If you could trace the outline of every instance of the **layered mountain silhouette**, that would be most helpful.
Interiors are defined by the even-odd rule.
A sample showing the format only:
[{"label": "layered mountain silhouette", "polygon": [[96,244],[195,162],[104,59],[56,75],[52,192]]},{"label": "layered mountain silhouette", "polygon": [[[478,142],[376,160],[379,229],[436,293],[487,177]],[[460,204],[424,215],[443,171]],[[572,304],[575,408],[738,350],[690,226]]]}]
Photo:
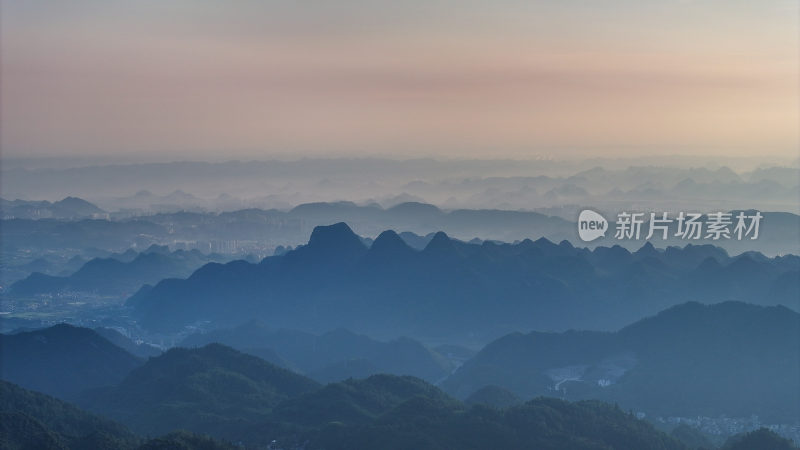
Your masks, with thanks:
[{"label": "layered mountain silhouette", "polygon": [[285,421],[304,426],[317,427],[336,422],[348,425],[365,425],[409,401],[418,398],[424,398],[428,401],[441,404],[453,409],[463,409],[460,403],[434,386],[417,378],[408,376],[397,376],[381,374],[362,379],[350,379],[340,382],[328,384],[322,388],[282,402],[274,411],[275,415]]},{"label": "layered mountain silhouette", "polygon": [[12,383],[0,381],[0,446],[5,449],[64,450],[149,450],[166,449],[233,450],[234,446],[210,438],[183,431],[172,432],[161,437],[148,440],[133,433],[123,425],[80,409],[73,405],[41,393],[24,389]]},{"label": "layered mountain silhouette", "polygon": [[[752,413],[773,424],[797,421],[800,371],[795,355],[800,341],[800,314],[783,307],[766,307],[731,302],[708,306],[687,302],[614,332],[514,333],[487,345],[442,384],[443,390],[416,377],[381,374],[323,385],[309,378],[221,344],[172,349],[143,363],[88,329],[61,325],[42,330],[1,336],[4,380],[9,367],[26,367],[38,377],[15,377],[15,381],[49,389],[63,382],[64,374],[79,373],[85,380],[69,389],[80,406],[119,422],[140,435],[160,435],[180,428],[247,445],[265,446],[275,441],[284,448],[510,448],[579,449],[612,448],[686,448],[680,443],[625,411],[645,411],[648,417],[669,416],[749,417]],[[130,434],[112,422],[99,422],[98,429],[119,430],[86,437],[86,424],[100,419],[32,392],[9,404],[5,394],[0,397],[1,413],[10,436],[30,438],[50,449],[50,442],[69,442],[56,448],[82,448],[72,442],[91,442],[90,448],[133,448],[119,443]],[[341,330],[320,336],[294,331],[271,331],[253,321],[238,328],[191,336],[185,344],[212,339],[238,345],[263,342],[281,350],[298,365],[338,360],[366,347],[397,354],[396,347]],[[149,445],[168,442],[198,445],[203,439],[190,434],[171,434]],[[111,371],[121,354],[133,362],[130,368]],[[589,401],[568,402],[580,399],[596,399],[621,405]],[[3,388],[26,392],[5,382]],[[220,444],[209,441],[205,448],[218,448]],[[26,357],[7,361],[8,354]]]},{"label": "layered mountain silhouette", "polygon": [[142,360],[108,341],[93,330],[62,324],[48,328],[14,334],[0,334],[0,378],[24,387],[61,398],[72,399],[84,390],[118,383],[132,370],[142,364]]},{"label": "layered mountain silhouette", "polygon": [[153,246],[146,251],[136,254],[128,261],[127,253],[107,258],[95,258],[87,262],[74,273],[68,276],[53,276],[36,272],[10,286],[8,295],[18,297],[45,295],[57,295],[63,293],[86,293],[110,296],[129,296],[145,284],[151,284],[163,279],[185,277],[204,264],[214,260],[214,255],[206,255],[196,250],[189,251],[179,250],[172,252],[165,248]]},{"label": "layered mountain silhouette", "polygon": [[57,202],[41,201],[11,200],[0,199],[0,207],[4,219],[9,218],[34,219],[50,218],[57,219],[68,219],[89,218],[99,214],[103,214],[106,212],[93,204],[80,198],[74,197],[67,197]]},{"label": "layered mountain silhouette", "polygon": [[258,264],[240,262],[206,265],[184,280],[165,280],[132,296],[127,302],[145,328],[162,331],[177,331],[197,321],[209,321],[216,327],[233,326],[257,317],[272,327],[319,331],[344,328],[377,337],[447,338],[452,342],[472,339],[481,343],[516,330],[613,329],[687,300],[710,302],[737,300],[760,304],[785,304],[796,309],[800,300],[800,282],[790,275],[800,270],[800,258],[794,256],[768,258],[754,252],[731,258],[717,247],[690,245],[659,250],[648,244],[632,253],[620,247],[576,248],[565,241],[557,244],[545,239],[508,244],[486,241],[479,244],[464,243],[437,232],[421,252],[413,249],[391,230],[383,233],[368,247],[343,223],[315,228],[308,244],[279,256],[268,257]]},{"label": "layered mountain silhouette", "polygon": [[320,382],[340,381],[349,378],[362,378],[379,373],[416,376],[430,382],[437,382],[447,376],[454,367],[452,362],[440,354],[409,338],[404,338],[383,342],[342,329],[336,330],[319,335],[293,330],[272,330],[261,322],[252,321],[235,328],[191,335],[179,344],[184,347],[196,347],[216,342],[233,347],[243,352],[253,354],[277,365],[303,373]]},{"label": "layered mountain silhouette", "polygon": [[465,397],[488,386],[500,386],[523,398],[546,395],[575,399],[589,398],[616,402],[623,406],[655,416],[759,417],[763,420],[789,424],[800,420],[800,336],[800,314],[783,307],[763,307],[732,302],[707,306],[695,303],[682,304],[628,326],[614,333],[585,332],[510,334],[488,345],[444,382],[443,388],[458,397]]},{"label": "layered mountain silhouette", "polygon": [[[426,239],[419,239],[440,230],[464,240],[476,238],[512,242],[529,238],[545,237],[555,242],[568,240],[576,245],[585,245],[578,239],[575,219],[580,209],[575,205],[545,209],[552,216],[540,212],[516,210],[530,205],[497,209],[458,209],[445,210],[429,204],[413,202],[404,203],[385,209],[375,204],[359,205],[351,202],[303,203],[287,210],[253,208],[222,212],[187,211],[177,206],[169,211],[149,215],[117,213],[103,220],[75,219],[39,219],[7,216],[3,219],[4,245],[32,251],[36,254],[93,247],[116,251],[130,247],[177,241],[209,242],[214,241],[255,241],[294,246],[305,241],[311,228],[316,225],[345,222],[363,236],[375,236],[388,227],[414,233],[416,238],[407,241],[413,248],[424,244]],[[754,250],[770,255],[800,253],[800,243],[796,231],[800,224],[800,215],[775,209],[761,209],[763,215],[758,240],[742,239],[703,240],[699,243],[718,245],[733,254]],[[616,205],[599,209],[612,223],[621,206]],[[662,244],[683,246],[687,242],[673,236],[676,227],[673,221],[671,237]],[[609,232],[605,238],[586,244],[590,246],[614,244]],[[634,240],[617,242],[633,251],[642,243]],[[720,208],[713,203],[700,210],[712,212]],[[643,194],[637,192],[630,197],[640,203]],[[738,203],[722,211],[731,211]]]},{"label": "layered mountain silhouette", "polygon": [[[372,199],[387,207],[406,200],[439,199],[439,204],[454,207],[524,209],[539,205],[557,207],[567,202],[580,205],[605,205],[648,201],[651,207],[661,209],[663,205],[679,205],[691,209],[724,205],[729,208],[740,207],[744,203],[763,210],[797,210],[797,164],[759,168],[752,171],[734,171],[727,167],[710,169],[704,166],[720,161],[698,160],[688,163],[694,167],[674,167],[675,160],[624,161],[615,160],[569,163],[561,161],[438,161],[430,159],[395,161],[345,158],[292,161],[228,161],[220,163],[176,162],[157,164],[130,164],[61,168],[8,168],[3,171],[4,180],[14,191],[31,197],[50,198],[68,192],[99,199],[106,208],[144,208],[143,212],[204,208],[217,211],[243,206],[286,207],[319,198],[351,198],[367,203]],[[196,193],[209,192],[211,182],[216,196],[234,186],[249,199],[232,199],[226,196],[200,199],[179,190]],[[164,197],[141,190],[143,186],[159,194],[175,192]],[[325,221],[353,219],[329,217]],[[292,186],[280,190],[276,186]]]},{"label": "layered mountain silhouette", "polygon": [[99,449],[126,448],[135,448],[140,439],[123,425],[82,410],[68,403],[49,396],[22,388],[12,383],[0,380],[0,444],[3,448],[42,449],[94,448]]},{"label": "layered mountain silhouette", "polygon": [[316,382],[257,358],[218,344],[212,344],[198,349],[174,348],[157,357],[151,358],[142,366],[131,372],[117,386],[85,392],[79,403],[90,409],[122,422],[138,432],[152,435],[165,433],[175,429],[185,429],[233,438],[242,423],[252,424],[264,420],[275,406],[283,400],[320,388]]},{"label": "layered mountain silhouette", "polygon": [[144,235],[146,244],[166,240],[169,236],[168,229],[151,221],[138,218],[124,221],[85,219],[71,221],[59,220],[7,219],[2,220],[4,244],[37,252],[60,251],[78,248],[98,248],[111,250],[126,249],[138,243]]},{"label": "layered mountain silhouette", "polygon": [[104,413],[141,432],[159,432],[177,427],[237,441],[249,446],[278,446],[285,448],[329,449],[334,448],[415,448],[427,449],[450,448],[540,448],[544,449],[647,448],[684,449],[680,443],[621,410],[601,403],[570,403],[554,399],[538,399],[507,410],[467,406],[419,378],[377,375],[361,380],[351,379],[322,387],[308,379],[222,345],[212,344],[198,349],[174,349],[149,361],[131,374],[117,387],[88,393],[82,403],[92,410]]},{"label": "layered mountain silhouette", "polygon": [[766,428],[761,428],[756,430],[729,438],[720,450],[737,450],[760,449],[787,450],[794,450],[798,448],[791,440],[781,437],[774,432]]},{"label": "layered mountain silhouette", "polygon": [[424,396],[416,396],[387,411],[368,425],[354,426],[327,427],[311,435],[309,447],[332,449],[371,448],[400,449],[412,448],[427,449],[454,448],[463,449],[508,449],[533,448],[546,450],[620,448],[685,449],[682,443],[656,430],[652,426],[613,406],[596,402],[569,403],[561,400],[540,398],[505,410],[477,406],[470,408],[452,406],[452,401],[432,399]]}]

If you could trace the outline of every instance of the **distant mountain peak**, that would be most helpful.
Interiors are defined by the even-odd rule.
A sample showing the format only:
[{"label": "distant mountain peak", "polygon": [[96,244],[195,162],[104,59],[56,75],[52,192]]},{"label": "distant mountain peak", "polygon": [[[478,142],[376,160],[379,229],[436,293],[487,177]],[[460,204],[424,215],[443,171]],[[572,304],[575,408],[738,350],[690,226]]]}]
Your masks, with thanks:
[{"label": "distant mountain peak", "polygon": [[359,245],[363,245],[358,237],[347,224],[343,222],[325,226],[321,225],[315,227],[309,239],[308,246],[325,246],[332,245],[339,246],[343,243],[356,243]]},{"label": "distant mountain peak", "polygon": [[424,250],[426,252],[432,252],[451,251],[456,250],[452,242],[448,235],[442,231],[438,231],[433,237]]},{"label": "distant mountain peak", "polygon": [[539,249],[546,254],[551,255],[558,253],[563,252],[565,246],[560,246],[557,244],[544,237],[542,237],[533,242],[534,247]]},{"label": "distant mountain peak", "polygon": [[574,247],[570,241],[569,243],[569,241],[565,239],[558,243],[559,247],[567,249],[573,249]]},{"label": "distant mountain peak", "polygon": [[51,205],[55,208],[63,208],[69,210],[72,214],[85,215],[96,213],[103,213],[104,211],[92,203],[77,197],[69,196],[61,200],[55,202]]},{"label": "distant mountain peak", "polygon": [[387,210],[392,212],[413,213],[441,213],[440,209],[434,205],[429,204],[421,202],[414,201],[410,201],[397,204]]},{"label": "distant mountain peak", "polygon": [[385,230],[375,240],[370,248],[371,252],[380,251],[380,252],[393,251],[401,251],[412,250],[410,246],[393,230]]},{"label": "distant mountain peak", "polygon": [[616,244],[608,248],[610,251],[618,255],[629,255],[630,253],[627,249],[617,244]]},{"label": "distant mountain peak", "polygon": [[534,246],[534,242],[529,238],[526,238],[524,239],[518,243],[518,245],[526,247]]},{"label": "distant mountain peak", "polygon": [[[77,197],[72,196],[68,196],[63,199],[60,202],[70,203],[74,202],[85,203],[89,203],[84,200]],[[55,202],[58,203],[60,203],[59,202]]]},{"label": "distant mountain peak", "polygon": [[654,246],[650,241],[646,241],[634,254],[640,257],[645,257],[658,256],[659,254],[658,250]]},{"label": "distant mountain peak", "polygon": [[548,239],[544,237],[539,237],[534,243],[540,246],[548,246],[548,247],[557,245]]},{"label": "distant mountain peak", "polygon": [[311,255],[314,254],[325,259],[345,257],[347,259],[360,256],[367,251],[367,247],[362,241],[360,237],[354,233],[350,227],[344,222],[341,222],[331,225],[315,227],[310,237],[308,244],[304,246],[299,246],[295,251],[287,253],[286,256],[293,260],[303,254]]}]

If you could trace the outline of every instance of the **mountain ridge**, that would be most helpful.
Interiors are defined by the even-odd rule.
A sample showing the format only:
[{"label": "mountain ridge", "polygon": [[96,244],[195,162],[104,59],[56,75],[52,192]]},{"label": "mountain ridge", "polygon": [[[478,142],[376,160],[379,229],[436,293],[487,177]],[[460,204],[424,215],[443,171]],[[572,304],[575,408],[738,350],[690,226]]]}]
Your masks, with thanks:
[{"label": "mountain ridge", "polygon": [[[330,227],[317,226],[308,244],[279,256],[267,257],[258,265],[242,262],[204,266],[185,280],[166,280],[127,300],[144,327],[173,331],[198,320],[210,320],[218,327],[232,326],[252,318],[268,319],[272,327],[322,331],[340,327],[380,337],[429,337],[477,333],[487,340],[518,329],[614,328],[686,300],[726,301],[737,300],[760,304],[785,304],[800,309],[800,284],[780,276],[800,269],[800,256],[753,259],[747,255],[732,258],[703,245],[663,250],[647,245],[634,254],[620,247],[588,249],[550,242],[544,238],[512,244],[481,243],[471,244],[455,240],[440,232],[420,251],[408,248],[388,233],[368,249],[346,224],[340,223]],[[718,270],[694,265],[700,254],[723,259]],[[761,275],[754,277],[741,277],[744,268]],[[776,292],[780,297],[766,297],[768,292]],[[236,310],[249,311],[247,318]]]},{"label": "mountain ridge", "polygon": [[462,398],[486,385],[496,385],[524,398],[540,395],[557,395],[571,400],[590,399],[617,402],[622,406],[657,416],[761,417],[765,420],[793,423],[800,419],[800,361],[786,356],[800,353],[800,314],[783,306],[760,306],[734,302],[706,305],[689,301],[612,332],[517,333],[508,335],[489,344],[444,382],[443,387],[447,392]]}]

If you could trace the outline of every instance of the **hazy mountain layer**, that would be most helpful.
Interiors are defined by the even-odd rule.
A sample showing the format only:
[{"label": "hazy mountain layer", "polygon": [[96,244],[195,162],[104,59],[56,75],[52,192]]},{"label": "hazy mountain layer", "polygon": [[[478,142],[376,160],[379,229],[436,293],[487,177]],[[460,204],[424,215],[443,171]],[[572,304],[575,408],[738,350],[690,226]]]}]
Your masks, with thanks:
[{"label": "hazy mountain layer", "polygon": [[762,420],[780,423],[797,423],[800,418],[800,314],[783,307],[763,307],[731,302],[708,306],[692,303],[677,306],[623,328],[616,333],[582,332],[511,334],[489,344],[443,383],[444,390],[463,398],[486,386],[500,386],[523,398],[545,395],[558,396],[570,399],[600,399],[619,403],[623,408],[646,412],[649,416],[716,417],[749,417],[756,414]]},{"label": "hazy mountain layer", "polygon": [[61,324],[49,328],[7,335],[0,334],[0,378],[27,388],[62,398],[73,398],[80,392],[86,389],[115,384],[120,381],[133,369],[142,364],[142,360],[136,357],[102,337],[93,330]]},{"label": "hazy mountain layer", "polygon": [[800,257],[792,256],[769,258],[754,253],[732,258],[717,247],[692,245],[660,251],[647,244],[633,254],[618,246],[579,250],[567,242],[556,244],[544,239],[513,244],[465,244],[438,233],[421,252],[412,249],[393,231],[383,232],[368,249],[346,224],[316,227],[307,245],[255,265],[241,261],[206,265],[186,280],[166,280],[133,296],[128,302],[142,326],[153,330],[176,331],[198,321],[210,321],[213,326],[225,328],[257,317],[271,327],[319,331],[343,328],[378,337],[448,338],[451,342],[484,341],[517,330],[613,329],[687,300],[710,302],[737,300],[760,304],[785,304],[798,309]]},{"label": "hazy mountain layer", "polygon": [[261,322],[249,322],[236,328],[192,335],[181,342],[180,346],[195,347],[217,342],[260,357],[275,364],[298,371],[320,382],[340,381],[349,378],[362,378],[379,373],[416,376],[430,382],[437,382],[447,376],[454,367],[453,363],[440,354],[409,338],[402,338],[387,342],[379,341],[341,329],[319,335],[291,330],[271,330]]},{"label": "hazy mountain layer", "polygon": [[77,295],[84,294],[106,296],[128,296],[134,293],[145,284],[154,283],[166,278],[181,278],[186,277],[199,267],[211,261],[226,260],[220,255],[206,255],[196,250],[188,251],[179,250],[172,252],[165,250],[152,249],[138,254],[130,261],[122,261],[113,257],[107,258],[97,258],[90,260],[74,273],[68,276],[51,276],[36,272],[25,278],[12,284],[7,295],[15,297],[29,297],[45,295],[54,296],[65,294]]},{"label": "hazy mountain layer", "polygon": [[102,417],[82,410],[70,404],[37,392],[27,390],[8,382],[0,381],[0,447],[7,449],[54,450],[134,450],[182,449],[191,450],[231,450],[235,447],[213,439],[183,431],[176,432],[157,438],[147,440],[130,432],[125,426]]},{"label": "hazy mountain layer", "polygon": [[386,208],[405,201],[425,201],[444,208],[509,209],[561,208],[567,205],[592,205],[598,208],[626,208],[644,202],[657,209],[757,208],[763,210],[797,212],[798,167],[796,162],[753,168],[751,160],[743,167],[732,159],[727,161],[670,157],[664,158],[574,160],[449,160],[419,159],[402,161],[372,158],[305,159],[294,161],[235,161],[212,163],[194,161],[150,164],[114,164],[99,166],[41,168],[5,167],[2,174],[3,192],[12,197],[59,199],[66,193],[86,198],[109,210],[121,209],[135,214],[195,209],[226,210],[253,208],[286,208],[303,203],[349,199],[364,203],[377,202]]},{"label": "hazy mountain layer", "polygon": [[104,412],[137,430],[155,433],[178,427],[253,445],[265,445],[273,441],[282,446],[314,449],[349,448],[495,448],[591,449],[603,447],[683,449],[679,442],[614,407],[597,403],[570,404],[559,400],[541,399],[504,411],[478,407],[468,408],[435,387],[416,378],[378,375],[362,380],[351,380],[320,387],[310,380],[292,374],[258,359],[219,345],[192,350],[176,349],[152,360],[131,373],[117,388],[90,393],[84,401],[91,409]]}]

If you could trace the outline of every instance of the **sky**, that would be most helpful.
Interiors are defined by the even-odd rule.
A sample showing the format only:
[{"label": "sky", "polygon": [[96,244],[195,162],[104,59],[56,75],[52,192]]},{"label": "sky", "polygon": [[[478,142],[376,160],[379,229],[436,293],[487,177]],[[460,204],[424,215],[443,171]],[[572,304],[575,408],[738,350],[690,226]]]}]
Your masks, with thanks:
[{"label": "sky", "polygon": [[798,2],[782,0],[587,0],[537,1],[413,0],[161,1],[69,1],[2,1],[0,32],[0,148],[4,157],[150,155],[187,159],[224,155],[232,157],[319,156],[463,157],[468,158],[516,157],[690,155],[798,158],[800,117]]}]

